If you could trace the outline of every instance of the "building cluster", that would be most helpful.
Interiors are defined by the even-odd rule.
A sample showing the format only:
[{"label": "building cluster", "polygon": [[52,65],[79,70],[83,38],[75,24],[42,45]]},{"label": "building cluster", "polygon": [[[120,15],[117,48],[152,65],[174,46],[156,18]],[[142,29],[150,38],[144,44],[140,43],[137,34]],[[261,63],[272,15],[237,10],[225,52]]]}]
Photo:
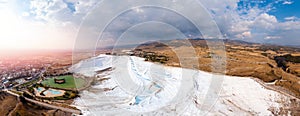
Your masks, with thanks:
[{"label": "building cluster", "polygon": [[62,84],[66,83],[66,80],[64,79],[60,79],[54,78],[54,82],[57,84]]},{"label": "building cluster", "polygon": [[13,60],[7,59],[2,59],[0,63],[0,87],[1,89],[13,87],[14,85],[21,84],[26,81],[24,81],[24,80],[28,81],[38,77],[42,72],[46,69],[47,65],[39,62],[40,61],[34,60],[23,60],[11,59]]},{"label": "building cluster", "polygon": [[3,89],[9,88],[37,79],[42,76],[50,76],[64,74],[66,73],[68,68],[71,64],[71,62],[72,62],[70,57],[60,57],[54,56],[44,55],[42,56],[23,57],[15,58],[0,58],[0,90]]}]

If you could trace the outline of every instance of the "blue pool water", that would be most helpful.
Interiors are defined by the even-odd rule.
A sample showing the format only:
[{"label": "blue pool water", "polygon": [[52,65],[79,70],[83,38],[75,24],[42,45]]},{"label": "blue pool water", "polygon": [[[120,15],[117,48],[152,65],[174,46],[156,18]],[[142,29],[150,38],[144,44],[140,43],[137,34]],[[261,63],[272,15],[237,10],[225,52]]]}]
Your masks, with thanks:
[{"label": "blue pool water", "polygon": [[38,92],[42,92],[44,89],[45,88],[39,87],[37,89]]},{"label": "blue pool water", "polygon": [[55,90],[50,89],[46,91],[45,90],[44,94],[47,94],[47,92],[51,92],[51,94],[56,95],[62,94],[60,93],[62,92]]}]

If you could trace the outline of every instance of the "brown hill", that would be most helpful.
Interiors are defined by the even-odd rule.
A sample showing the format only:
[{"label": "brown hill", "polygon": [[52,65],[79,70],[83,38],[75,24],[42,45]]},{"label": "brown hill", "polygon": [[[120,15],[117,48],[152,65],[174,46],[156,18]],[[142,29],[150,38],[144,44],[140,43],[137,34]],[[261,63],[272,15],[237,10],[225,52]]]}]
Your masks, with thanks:
[{"label": "brown hill", "polygon": [[0,114],[4,116],[9,116],[7,115],[16,116],[70,116],[73,114],[57,110],[49,109],[32,104],[28,103],[24,103],[20,102],[18,98],[4,92],[0,92]]},{"label": "brown hill", "polygon": [[[258,78],[266,82],[275,82],[275,85],[283,87],[282,89],[295,96],[300,97],[300,62],[291,62],[294,61],[298,61],[300,57],[300,50],[299,48],[266,44],[251,43],[237,40],[221,40],[224,44],[226,53],[226,75],[249,77],[253,77]],[[185,40],[166,40],[162,41],[150,42],[139,45],[136,49],[148,52],[153,52],[159,55],[163,55],[169,57],[168,61],[164,62],[165,64],[171,66],[180,66],[186,68],[195,68],[195,64],[198,64],[198,69],[205,71],[211,72],[213,67],[211,58],[213,54],[207,45],[208,42],[221,41],[219,40],[189,39]],[[198,62],[189,62],[189,59],[179,58],[182,56],[190,56],[198,59]],[[277,63],[280,63],[274,58],[283,57],[284,63],[285,69]],[[191,56],[191,48],[196,52],[196,56]],[[188,62],[188,64],[194,64],[192,65],[182,65],[182,62]]]}]

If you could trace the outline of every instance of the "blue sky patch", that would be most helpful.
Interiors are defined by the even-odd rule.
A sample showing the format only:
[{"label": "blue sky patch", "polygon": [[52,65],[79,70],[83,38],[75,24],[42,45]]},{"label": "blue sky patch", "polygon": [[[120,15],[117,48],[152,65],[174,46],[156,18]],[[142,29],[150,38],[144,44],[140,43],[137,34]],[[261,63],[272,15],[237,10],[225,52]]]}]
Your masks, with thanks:
[{"label": "blue sky patch", "polygon": [[63,0],[65,4],[66,3],[68,8],[68,10],[69,8],[72,13],[76,12],[75,6],[74,3],[66,1],[67,0]]}]

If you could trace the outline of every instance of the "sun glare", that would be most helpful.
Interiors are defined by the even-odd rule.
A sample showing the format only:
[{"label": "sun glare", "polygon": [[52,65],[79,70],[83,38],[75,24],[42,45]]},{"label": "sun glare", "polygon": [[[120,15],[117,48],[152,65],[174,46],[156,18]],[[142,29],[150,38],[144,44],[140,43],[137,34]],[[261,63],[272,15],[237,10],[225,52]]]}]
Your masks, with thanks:
[{"label": "sun glare", "polygon": [[1,31],[0,38],[0,49],[3,53],[3,51],[16,50],[26,50],[47,49],[57,49],[65,47],[69,45],[70,43],[69,41],[65,41],[70,37],[68,32],[64,31],[62,31],[54,26],[47,24],[28,21],[19,16],[15,13],[9,10],[2,10],[4,9],[0,10],[0,18],[1,16],[0,23],[0,33]]},{"label": "sun glare", "polygon": [[1,25],[0,28],[1,33],[0,36],[0,44],[1,44],[0,48],[6,48],[13,47],[13,45],[11,45],[17,41],[18,41],[16,35],[18,35],[17,33],[18,25],[18,21],[16,16],[11,13],[10,11],[4,10],[6,11],[0,11],[0,15],[1,19],[0,24]]}]

